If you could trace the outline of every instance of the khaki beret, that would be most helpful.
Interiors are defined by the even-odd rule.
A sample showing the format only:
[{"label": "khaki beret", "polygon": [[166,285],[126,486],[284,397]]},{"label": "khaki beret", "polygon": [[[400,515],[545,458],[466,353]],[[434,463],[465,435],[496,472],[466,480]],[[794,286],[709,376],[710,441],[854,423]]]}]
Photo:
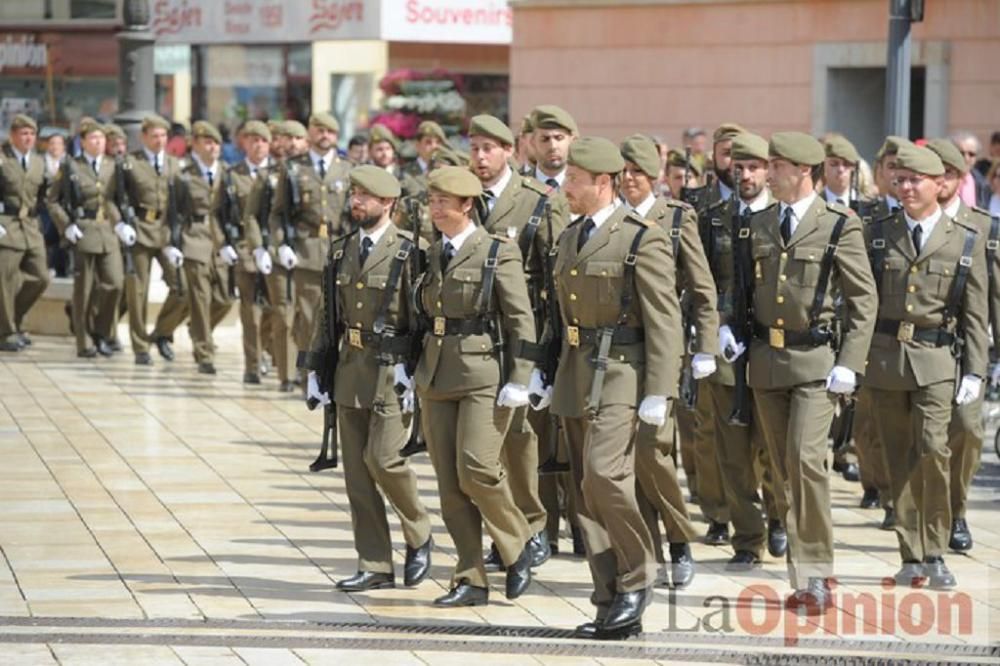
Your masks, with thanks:
[{"label": "khaki beret", "polygon": [[119,125],[112,123],[108,123],[104,125],[104,132],[108,138],[112,138],[127,139],[127,136],[124,130]]},{"label": "khaki beret", "polygon": [[555,105],[542,105],[537,107],[532,111],[531,118],[531,123],[535,129],[554,129],[561,128],[566,130],[573,134],[578,134],[578,127],[572,115],[562,108]]},{"label": "khaki beret", "polygon": [[470,136],[482,136],[493,139],[508,147],[514,145],[514,136],[510,129],[503,121],[491,115],[483,114],[471,117],[468,134]]},{"label": "khaki beret", "polygon": [[278,124],[278,130],[274,133],[297,138],[307,138],[307,132],[305,127],[300,122],[293,120],[287,120]]},{"label": "khaki beret", "polygon": [[221,144],[222,140],[221,134],[215,126],[208,122],[203,120],[199,120],[194,123],[192,129],[192,137],[197,138],[201,137],[211,139]]},{"label": "khaki beret", "polygon": [[266,122],[268,128],[271,132],[273,136],[281,133],[280,128],[281,130],[282,121],[271,119]]},{"label": "khaki beret", "polygon": [[394,150],[398,151],[399,147],[399,143],[397,138],[389,128],[382,124],[374,124],[369,131],[369,146],[382,142],[387,142],[393,146]]},{"label": "khaki beret", "polygon": [[416,136],[418,139],[427,136],[435,136],[441,141],[447,143],[447,138],[442,127],[437,123],[426,119],[419,124]]},{"label": "khaki beret", "polygon": [[[686,154],[678,150],[674,149],[669,151],[667,161],[669,166],[684,168],[688,168]],[[699,154],[691,155],[690,171],[699,177],[704,173],[704,160],[703,156]]]},{"label": "khaki beret", "polygon": [[928,142],[927,147],[938,155],[945,167],[951,167],[957,170],[961,174],[966,174],[968,167],[961,152],[951,139],[939,138]]},{"label": "khaki beret", "polygon": [[896,155],[900,146],[906,144],[912,143],[907,139],[903,137],[889,135],[885,140],[879,149],[876,156],[879,159],[886,155]]},{"label": "khaki beret", "polygon": [[466,168],[458,166],[443,166],[429,173],[428,180],[428,188],[462,198],[477,197],[482,194],[482,187],[479,178]]},{"label": "khaki beret", "polygon": [[620,146],[621,155],[627,161],[635,163],[647,176],[654,179],[658,177],[660,168],[660,156],[655,143],[650,137],[640,134],[633,134],[625,139]]},{"label": "khaki beret", "polygon": [[272,134],[267,124],[258,120],[250,120],[243,125],[242,133],[251,136],[257,136],[269,142],[272,140]]},{"label": "khaki beret", "polygon": [[831,157],[838,158],[855,165],[860,161],[860,156],[854,145],[845,137],[838,134],[829,137],[824,144],[824,148],[826,157]]},{"label": "khaki beret", "polygon": [[532,120],[532,116],[530,112],[523,117],[520,132],[521,135],[527,134],[533,132],[534,126]]},{"label": "khaki beret", "polygon": [[86,136],[92,132],[99,131],[106,134],[106,127],[93,119],[87,119],[81,123],[78,129],[78,133],[81,138]]},{"label": "khaki beret", "polygon": [[151,114],[144,117],[141,124],[141,131],[145,132],[150,129],[159,129],[170,130],[170,123],[164,118],[156,114]]},{"label": "khaki beret", "polygon": [[821,164],[825,158],[825,152],[822,144],[812,136],[801,132],[778,132],[772,135],[769,147],[769,157],[781,158],[793,163],[801,165],[815,166]]},{"label": "khaki beret", "polygon": [[36,121],[29,116],[22,114],[16,114],[14,117],[10,128],[12,131],[27,127],[37,131],[38,127]]},{"label": "khaki beret", "polygon": [[339,123],[334,116],[326,112],[314,112],[309,119],[309,126],[316,126],[324,128],[334,132],[340,133],[340,127]]},{"label": "khaki beret", "polygon": [[398,198],[401,193],[400,183],[395,177],[384,169],[373,165],[362,165],[351,170],[349,176],[351,183],[364,189],[377,197],[386,198]]},{"label": "khaki beret", "polygon": [[625,161],[619,149],[610,140],[600,137],[582,137],[570,144],[568,159],[569,164],[585,170],[593,174],[618,174],[625,168]]},{"label": "khaki beret", "polygon": [[431,160],[438,167],[447,165],[456,166],[467,166],[467,160],[463,159],[462,154],[447,147],[441,146],[436,149],[432,155]]},{"label": "khaki beret", "polygon": [[944,172],[944,165],[940,157],[931,149],[909,143],[900,144],[896,156],[897,168],[904,169],[931,176],[941,176]]},{"label": "khaki beret", "polygon": [[756,134],[749,132],[744,132],[735,136],[732,141],[731,156],[733,160],[750,160],[755,159],[767,161],[769,156],[769,146],[767,141],[762,137]]},{"label": "khaki beret", "polygon": [[713,144],[728,140],[734,139],[738,134],[745,133],[747,130],[735,123],[727,122],[720,125],[713,133]]}]

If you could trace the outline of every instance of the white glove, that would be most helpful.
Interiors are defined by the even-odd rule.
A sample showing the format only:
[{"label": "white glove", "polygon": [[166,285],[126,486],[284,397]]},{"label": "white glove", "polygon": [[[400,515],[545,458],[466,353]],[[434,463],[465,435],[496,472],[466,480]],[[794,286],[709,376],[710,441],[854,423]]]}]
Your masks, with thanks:
[{"label": "white glove", "polygon": [[529,401],[533,410],[539,411],[543,410],[551,404],[552,394],[553,390],[552,386],[545,386],[541,372],[538,368],[534,368],[530,377],[528,387],[529,397]]},{"label": "white glove", "polygon": [[836,394],[844,394],[854,392],[857,383],[855,372],[843,366],[837,365],[833,367],[826,380],[826,388],[828,392]]},{"label": "white glove", "polygon": [[723,358],[729,363],[734,363],[746,350],[745,345],[737,341],[731,329],[728,325],[722,325],[719,330],[719,336],[720,352]]},{"label": "white glove", "polygon": [[652,395],[644,398],[638,408],[638,418],[649,425],[660,426],[664,425],[666,421],[668,402],[665,396]]},{"label": "white glove", "polygon": [[218,256],[227,266],[234,266],[238,260],[238,255],[235,249],[230,245],[226,245],[219,249]]},{"label": "white glove", "polygon": [[278,257],[281,264],[283,266],[288,270],[292,270],[298,264],[298,259],[293,249],[286,245],[281,245],[278,250]]},{"label": "white glove", "polygon": [[991,385],[994,386],[1000,385],[1000,363],[997,363],[993,368],[991,373],[990,382]]},{"label": "white glove", "polygon": [[396,363],[393,368],[394,374],[393,387],[399,397],[402,414],[408,414],[414,411],[415,398],[414,391],[415,383],[412,377],[407,374],[405,365],[401,363]]},{"label": "white glove", "polygon": [[123,222],[119,222],[115,226],[114,230],[120,241],[128,247],[132,247],[136,242],[136,232],[131,226]]},{"label": "white glove", "polygon": [[262,247],[258,247],[253,252],[254,259],[257,271],[265,275],[269,275],[271,272],[273,267],[271,257],[268,251]]},{"label": "white glove", "polygon": [[64,230],[64,236],[68,242],[74,245],[81,239],[83,238],[83,233],[77,224],[73,223]]},{"label": "white glove", "polygon": [[166,247],[163,252],[170,264],[176,268],[182,267],[184,260],[184,255],[179,249],[171,245]]},{"label": "white glove", "polygon": [[7,235],[7,232],[3,225],[0,225],[0,239]]},{"label": "white glove", "polygon": [[497,399],[497,405],[501,407],[518,408],[529,404],[529,391],[528,387],[520,384],[512,383],[507,383],[502,388]]},{"label": "white glove", "polygon": [[307,400],[311,398],[317,401],[320,405],[325,406],[331,403],[328,393],[320,391],[318,384],[318,379],[315,371],[309,371],[307,378],[307,389],[306,396]]},{"label": "white glove", "polygon": [[965,405],[974,401],[980,394],[982,387],[982,379],[974,375],[968,374],[962,377],[959,387],[957,391],[955,401],[957,405]]},{"label": "white glove", "polygon": [[695,353],[691,360],[691,368],[693,377],[697,380],[705,378],[715,373],[717,369],[717,364],[713,355],[702,353]]}]

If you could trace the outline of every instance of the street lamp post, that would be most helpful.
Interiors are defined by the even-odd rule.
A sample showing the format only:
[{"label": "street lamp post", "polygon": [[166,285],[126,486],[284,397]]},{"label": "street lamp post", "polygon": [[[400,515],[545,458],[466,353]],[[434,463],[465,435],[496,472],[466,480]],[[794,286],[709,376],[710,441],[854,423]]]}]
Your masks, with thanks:
[{"label": "street lamp post", "polygon": [[123,0],[123,27],[117,35],[119,42],[119,111],[115,118],[115,122],[122,126],[129,138],[129,147],[135,147],[139,128],[144,117],[153,111],[155,106],[154,69],[154,46],[155,38],[149,29],[150,17],[148,0]]},{"label": "street lamp post", "polygon": [[911,81],[911,23],[923,21],[923,0],[889,0],[889,28],[886,75],[885,126],[886,134],[909,138],[910,85]]}]

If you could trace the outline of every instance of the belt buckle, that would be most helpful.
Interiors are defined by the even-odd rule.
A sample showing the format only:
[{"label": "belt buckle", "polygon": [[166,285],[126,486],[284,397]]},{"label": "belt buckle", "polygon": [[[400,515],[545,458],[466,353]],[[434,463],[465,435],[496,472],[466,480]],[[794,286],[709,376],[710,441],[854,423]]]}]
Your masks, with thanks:
[{"label": "belt buckle", "polygon": [[95,216],[95,221],[99,224],[104,222],[104,212],[103,208],[99,208]]},{"label": "belt buckle", "polygon": [[157,211],[151,209],[147,209],[145,217],[146,221],[151,223],[158,221],[158,216]]},{"label": "belt buckle", "polygon": [[356,328],[349,328],[348,331],[348,341],[350,346],[360,349],[363,348],[361,330]]},{"label": "belt buckle", "polygon": [[323,238],[329,238],[329,231],[326,223],[322,222],[319,227],[318,233],[318,237]]},{"label": "belt buckle", "polygon": [[444,336],[446,329],[446,321],[445,317],[434,317],[433,326],[433,331],[434,335],[439,336]]},{"label": "belt buckle", "polygon": [[572,347],[579,347],[580,341],[579,327],[575,326],[568,326],[566,330],[567,336],[566,335],[568,344]]},{"label": "belt buckle", "polygon": [[785,348],[785,333],[784,329],[769,327],[769,345],[774,348],[779,349]]},{"label": "belt buckle", "polygon": [[915,329],[914,323],[910,322],[900,322],[900,324],[897,333],[897,340],[903,342],[909,342],[913,340]]}]

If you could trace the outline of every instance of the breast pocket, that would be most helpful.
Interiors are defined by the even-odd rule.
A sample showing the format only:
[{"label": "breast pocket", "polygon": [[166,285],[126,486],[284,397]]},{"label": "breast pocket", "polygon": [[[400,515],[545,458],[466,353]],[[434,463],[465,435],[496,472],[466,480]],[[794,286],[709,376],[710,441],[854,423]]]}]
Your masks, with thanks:
[{"label": "breast pocket", "polygon": [[587,292],[599,303],[606,304],[612,303],[618,300],[621,287],[621,281],[624,266],[622,262],[616,261],[591,261],[585,266],[584,274],[587,278],[588,286]]},{"label": "breast pocket", "polygon": [[808,287],[815,287],[819,277],[823,251],[816,248],[800,247],[793,249],[786,270],[787,279],[795,286]]},{"label": "breast pocket", "polygon": [[776,246],[767,244],[754,245],[752,249],[754,280],[757,285],[765,284],[774,271],[774,267],[779,259],[779,251]]},{"label": "breast pocket", "polygon": [[463,312],[473,312],[477,303],[482,286],[482,271],[478,268],[457,268],[450,274],[449,279],[454,282],[461,295]]},{"label": "breast pocket", "polygon": [[927,288],[933,290],[941,299],[946,299],[950,291],[955,275],[957,263],[939,259],[932,259],[927,262],[927,279],[928,283]]},{"label": "breast pocket", "polygon": [[899,257],[890,257],[885,259],[883,267],[882,286],[881,284],[882,293],[886,295],[904,293],[906,284],[909,273],[909,263],[906,259]]}]

